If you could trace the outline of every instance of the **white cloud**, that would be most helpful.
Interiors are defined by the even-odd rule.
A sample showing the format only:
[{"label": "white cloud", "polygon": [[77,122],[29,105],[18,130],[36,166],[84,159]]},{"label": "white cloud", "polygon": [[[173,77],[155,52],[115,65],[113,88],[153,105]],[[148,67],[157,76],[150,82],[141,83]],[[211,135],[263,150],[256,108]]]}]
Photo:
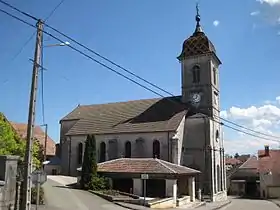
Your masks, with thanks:
[{"label": "white cloud", "polygon": [[254,11],[250,13],[251,16],[255,16],[260,14],[260,11]]},{"label": "white cloud", "polygon": [[[261,135],[257,133],[252,133],[255,135],[260,137],[260,138],[244,134],[242,131],[245,131],[252,134],[251,131],[236,127],[241,131],[236,133],[231,136],[230,129],[225,129],[225,139],[233,139],[231,140],[225,141],[225,148],[227,153],[253,153],[258,151],[256,150],[263,149],[264,144],[268,144],[272,147],[279,147],[280,143],[274,141],[272,140],[280,141],[280,135],[279,131],[280,127],[280,95],[273,100],[269,100],[265,101],[263,105],[257,106],[251,106],[243,108],[239,107],[232,107],[229,109],[221,112],[221,117],[227,118],[229,120],[252,130],[263,133],[270,136]],[[274,138],[271,136],[279,136],[279,138]],[[229,124],[225,122],[226,125],[234,126]],[[269,140],[262,139],[262,137],[266,138]]]},{"label": "white cloud", "polygon": [[280,36],[280,31],[279,32],[278,30],[277,35]]},{"label": "white cloud", "polygon": [[251,137],[246,136],[248,135],[244,135],[237,139],[225,140],[224,147],[225,145],[225,152],[228,154],[234,155],[235,153],[244,154],[252,154],[256,155],[258,151],[264,149],[264,145],[269,145],[270,148],[274,149],[279,148],[279,143],[273,141],[269,141],[258,139]]},{"label": "white cloud", "polygon": [[220,23],[220,21],[219,20],[215,20],[214,22],[213,20],[213,24],[216,28]]},{"label": "white cloud", "polygon": [[[278,96],[276,97],[276,101],[280,104],[280,96]],[[280,33],[280,32],[279,32]],[[280,35],[280,34],[279,35]]]},{"label": "white cloud", "polygon": [[262,4],[265,3],[271,5],[269,6],[273,6],[279,4],[280,4],[280,0],[256,0]]}]

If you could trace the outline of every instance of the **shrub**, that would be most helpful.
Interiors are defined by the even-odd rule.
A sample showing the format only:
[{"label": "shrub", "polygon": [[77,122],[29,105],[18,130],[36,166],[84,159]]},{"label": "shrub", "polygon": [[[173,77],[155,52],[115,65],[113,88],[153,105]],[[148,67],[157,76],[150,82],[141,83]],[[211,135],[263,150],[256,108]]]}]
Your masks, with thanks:
[{"label": "shrub", "polygon": [[91,182],[89,184],[89,189],[92,190],[97,191],[106,190],[110,188],[109,181],[107,178],[96,175],[94,176],[92,176]]},{"label": "shrub", "polygon": [[[35,187],[34,186],[31,190],[31,202],[32,204],[36,204],[37,194],[37,188]],[[44,190],[41,186],[40,188],[39,195],[39,203],[40,205],[44,204]]]}]

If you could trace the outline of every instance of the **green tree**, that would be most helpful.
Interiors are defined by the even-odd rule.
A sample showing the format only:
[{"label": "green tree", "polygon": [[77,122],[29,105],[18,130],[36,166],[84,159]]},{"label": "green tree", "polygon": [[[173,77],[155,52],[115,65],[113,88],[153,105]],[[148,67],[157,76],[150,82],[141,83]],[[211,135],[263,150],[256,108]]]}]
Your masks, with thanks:
[{"label": "green tree", "polygon": [[[6,120],[4,116],[0,112],[0,155],[15,155],[20,157],[20,161],[22,161],[24,157],[25,153],[25,147],[26,141],[20,138],[16,132],[15,132],[10,123]],[[40,167],[40,162],[38,158],[40,153],[39,146],[39,142],[35,141],[34,141],[32,149],[32,153],[33,163],[36,167]]]},{"label": "green tree", "polygon": [[235,157],[236,159],[240,157],[241,156],[237,153],[234,155],[234,159]]},{"label": "green tree", "polygon": [[81,181],[80,183],[82,188],[85,189],[89,188],[91,181],[94,178],[92,177],[97,177],[97,172],[96,153],[96,143],[95,136],[93,135],[88,135],[86,141],[85,149],[84,154],[83,162],[82,167]]}]

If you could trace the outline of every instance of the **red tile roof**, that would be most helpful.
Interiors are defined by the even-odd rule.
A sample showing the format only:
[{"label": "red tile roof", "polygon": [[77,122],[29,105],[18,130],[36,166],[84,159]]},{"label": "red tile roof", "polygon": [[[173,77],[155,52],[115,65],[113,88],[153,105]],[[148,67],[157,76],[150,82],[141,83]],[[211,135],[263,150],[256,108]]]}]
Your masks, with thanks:
[{"label": "red tile roof", "polygon": [[[10,122],[13,127],[18,134],[21,138],[26,138],[27,134],[27,124],[21,123]],[[35,126],[34,131],[34,137],[39,141],[42,146],[44,146],[45,142],[45,133],[40,126]],[[46,154],[49,155],[55,155],[56,146],[54,141],[48,136],[47,143],[47,147]]]},{"label": "red tile roof", "polygon": [[177,165],[163,160],[151,158],[122,158],[118,159],[112,160],[106,162],[100,163],[98,165],[98,172],[120,173],[131,173],[152,174],[195,174],[200,173],[199,171],[183,166]]},{"label": "red tile roof", "polygon": [[236,165],[242,163],[241,161],[235,158],[226,158],[225,163],[226,161],[226,165]]},{"label": "red tile roof", "polygon": [[260,172],[264,172],[263,173],[271,171],[272,173],[276,173],[280,175],[280,163],[279,165],[280,157],[280,150],[274,150],[270,149],[269,152],[269,156],[264,156],[265,152],[264,150],[260,150],[258,151],[259,159],[259,168]]},{"label": "red tile roof", "polygon": [[251,157],[238,168],[242,169],[258,169],[258,158],[255,156],[253,156]]}]

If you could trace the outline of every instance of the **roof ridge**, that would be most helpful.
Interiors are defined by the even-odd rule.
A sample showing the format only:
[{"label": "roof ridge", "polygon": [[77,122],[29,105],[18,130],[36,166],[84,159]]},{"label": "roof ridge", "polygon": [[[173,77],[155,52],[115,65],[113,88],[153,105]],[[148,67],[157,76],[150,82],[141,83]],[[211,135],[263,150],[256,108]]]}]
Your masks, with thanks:
[{"label": "roof ridge", "polygon": [[162,162],[172,165],[177,166],[175,167],[185,168],[192,169],[190,170],[201,172],[197,170],[189,167],[187,166],[182,165],[173,163],[168,161],[162,160],[161,159]]},{"label": "roof ridge", "polygon": [[180,97],[180,95],[177,95],[173,96],[159,97],[151,98],[147,98],[137,99],[124,101],[108,102],[103,103],[91,104],[86,104],[84,105],[80,104],[80,107],[94,106],[99,105],[115,104],[122,103],[129,103],[133,102],[142,101],[154,100],[168,98]]},{"label": "roof ridge", "polygon": [[171,168],[166,165],[166,164],[162,162],[162,160],[155,158],[156,161],[169,170],[176,174],[177,172]]},{"label": "roof ridge", "polygon": [[106,105],[113,104],[124,103],[128,103],[140,101],[147,100],[145,101],[152,100],[153,100],[165,98],[167,97],[159,97],[157,98],[151,98],[139,99],[124,101],[110,102],[100,103],[94,104],[90,104],[80,105],[80,107],[87,107],[91,106]]},{"label": "roof ridge", "polygon": [[109,163],[114,162],[121,159],[126,159],[124,158],[116,158],[118,159],[114,159],[102,162],[101,163],[97,163],[97,165],[102,165],[106,163]]}]

